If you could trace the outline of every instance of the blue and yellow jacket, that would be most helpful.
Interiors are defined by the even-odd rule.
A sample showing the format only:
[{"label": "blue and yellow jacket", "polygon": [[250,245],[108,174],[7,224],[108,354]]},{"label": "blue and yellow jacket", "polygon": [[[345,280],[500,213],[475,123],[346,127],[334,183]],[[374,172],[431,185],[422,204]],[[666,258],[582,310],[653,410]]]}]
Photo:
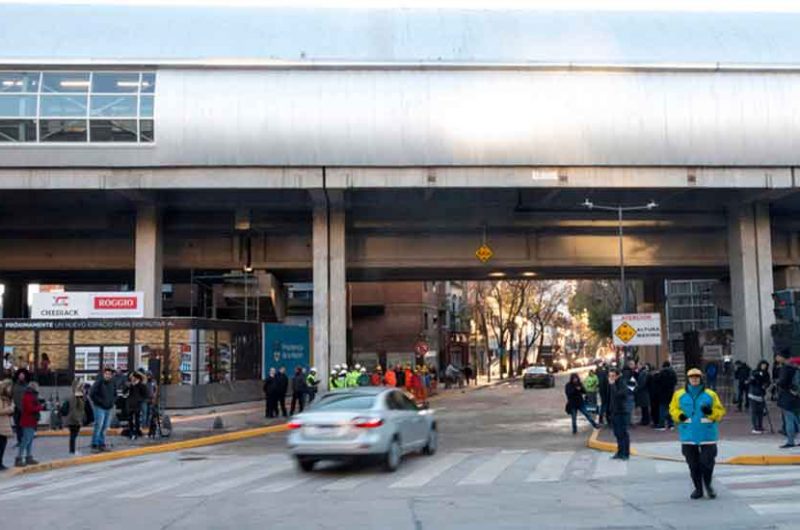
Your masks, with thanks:
[{"label": "blue and yellow jacket", "polygon": [[[678,390],[673,394],[669,411],[673,419],[678,426],[680,441],[684,444],[691,444],[696,445],[716,443],[719,438],[718,423],[727,413],[718,396],[713,390],[707,389],[702,385],[695,387],[688,385],[684,388]],[[711,408],[711,412],[707,415],[702,412],[703,407]],[[685,421],[680,420],[681,413],[686,417]]]}]

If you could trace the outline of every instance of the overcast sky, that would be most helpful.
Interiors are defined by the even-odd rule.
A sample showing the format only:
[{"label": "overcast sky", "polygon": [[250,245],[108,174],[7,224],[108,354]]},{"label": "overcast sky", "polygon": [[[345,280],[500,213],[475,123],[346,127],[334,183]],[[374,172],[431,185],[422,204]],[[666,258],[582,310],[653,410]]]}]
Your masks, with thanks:
[{"label": "overcast sky", "polygon": [[721,12],[742,11],[800,12],[800,0],[763,0],[759,1],[747,0],[0,0],[0,3],[54,4],[170,5],[266,6],[307,7],[378,8],[397,7],[430,8],[444,8],[449,7],[479,9],[542,8],[559,10],[588,9],[598,10],[675,11],[717,11]]}]

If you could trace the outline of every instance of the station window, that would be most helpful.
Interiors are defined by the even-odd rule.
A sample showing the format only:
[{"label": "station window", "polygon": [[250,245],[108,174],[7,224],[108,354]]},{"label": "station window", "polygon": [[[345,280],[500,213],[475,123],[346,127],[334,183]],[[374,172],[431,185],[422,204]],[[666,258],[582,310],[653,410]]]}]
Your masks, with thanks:
[{"label": "station window", "polygon": [[0,72],[0,143],[150,143],[154,141],[154,99],[156,76],[154,72],[71,72],[61,71],[39,72]]}]

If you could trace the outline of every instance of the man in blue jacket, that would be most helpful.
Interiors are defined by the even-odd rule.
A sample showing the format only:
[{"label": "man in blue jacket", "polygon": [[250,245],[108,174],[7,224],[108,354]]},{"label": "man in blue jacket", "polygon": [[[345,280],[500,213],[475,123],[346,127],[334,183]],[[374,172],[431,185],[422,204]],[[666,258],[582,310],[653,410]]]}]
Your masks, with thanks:
[{"label": "man in blue jacket", "polygon": [[687,372],[688,384],[674,393],[670,406],[670,413],[678,428],[683,454],[689,467],[694,490],[690,496],[691,500],[702,498],[704,485],[709,498],[716,498],[716,493],[712,486],[712,480],[719,436],[718,425],[726,412],[717,394],[703,385],[702,380],[703,372],[695,367]]}]

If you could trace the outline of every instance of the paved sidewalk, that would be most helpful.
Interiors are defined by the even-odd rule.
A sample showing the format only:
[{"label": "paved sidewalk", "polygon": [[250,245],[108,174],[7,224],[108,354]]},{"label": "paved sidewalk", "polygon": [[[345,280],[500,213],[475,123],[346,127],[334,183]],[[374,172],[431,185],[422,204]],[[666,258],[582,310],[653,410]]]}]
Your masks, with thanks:
[{"label": "paved sidewalk", "polygon": [[[770,413],[775,432],[770,435],[768,423],[765,418],[764,425],[767,430],[765,434],[751,434],[750,411],[739,412],[734,408],[728,406],[728,412],[720,425],[720,436],[718,461],[748,456],[793,457],[800,461],[800,447],[789,449],[778,449],[785,441],[785,437],[777,432],[781,427],[780,409],[770,402]],[[637,425],[630,430],[632,448],[639,454],[667,458],[683,459],[677,431],[657,431],[649,427]],[[611,430],[604,428],[598,434],[597,441],[615,443],[615,439]]]},{"label": "paved sidewalk", "polygon": [[[134,441],[116,434],[117,429],[106,435],[107,441],[112,451],[192,439],[217,434],[282,423],[282,418],[268,420],[264,417],[263,402],[259,401],[198,409],[169,411],[172,422],[172,435],[167,438],[152,440],[145,437]],[[34,458],[42,463],[57,460],[71,458],[68,449],[68,437],[42,431],[36,438],[33,445]],[[91,454],[91,426],[83,430],[77,441],[77,450],[84,455]],[[10,439],[4,459],[5,466],[12,466],[16,454],[15,441]],[[224,429],[214,429],[213,425],[216,417],[222,418]]]}]

